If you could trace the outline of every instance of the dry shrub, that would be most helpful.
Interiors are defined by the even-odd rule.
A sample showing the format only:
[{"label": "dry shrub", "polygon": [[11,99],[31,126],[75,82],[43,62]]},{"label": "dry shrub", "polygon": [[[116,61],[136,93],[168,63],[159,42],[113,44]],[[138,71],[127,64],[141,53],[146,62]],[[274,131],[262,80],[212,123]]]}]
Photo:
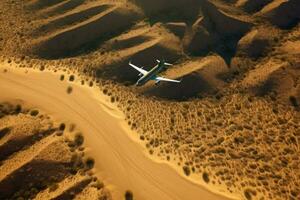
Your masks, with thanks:
[{"label": "dry shrub", "polygon": [[190,168],[187,166],[183,166],[183,170],[185,175],[188,176],[189,176],[191,172],[190,173]]},{"label": "dry shrub", "polygon": [[125,193],[125,200],[133,200],[133,193],[131,191],[127,190]]},{"label": "dry shrub", "polygon": [[207,172],[203,172],[202,177],[204,181],[204,182],[209,183],[210,179],[209,180],[209,176]]},{"label": "dry shrub", "polygon": [[73,82],[75,80],[75,76],[74,75],[70,75],[69,80],[69,81]]},{"label": "dry shrub", "polygon": [[64,75],[61,75],[60,78],[61,81],[65,80],[64,79]]},{"label": "dry shrub", "polygon": [[61,123],[59,126],[59,130],[62,131],[64,131],[66,126],[65,123]]},{"label": "dry shrub", "polygon": [[67,88],[67,92],[68,94],[72,93],[73,89],[71,86],[68,86]]},{"label": "dry shrub", "polygon": [[295,96],[290,96],[289,99],[292,105],[292,106],[297,107],[299,107],[299,104]]},{"label": "dry shrub", "polygon": [[87,158],[85,161],[85,165],[88,169],[92,169],[94,166],[95,162],[93,158]]},{"label": "dry shrub", "polygon": [[39,69],[41,70],[39,71],[44,71],[45,70],[45,66],[43,65],[41,65]]},{"label": "dry shrub", "polygon": [[82,134],[80,133],[76,133],[75,137],[74,138],[74,142],[76,145],[77,146],[81,146],[83,144],[84,140],[84,138]]},{"label": "dry shrub", "polygon": [[37,116],[39,113],[39,111],[37,110],[31,110],[30,113],[31,116]]}]

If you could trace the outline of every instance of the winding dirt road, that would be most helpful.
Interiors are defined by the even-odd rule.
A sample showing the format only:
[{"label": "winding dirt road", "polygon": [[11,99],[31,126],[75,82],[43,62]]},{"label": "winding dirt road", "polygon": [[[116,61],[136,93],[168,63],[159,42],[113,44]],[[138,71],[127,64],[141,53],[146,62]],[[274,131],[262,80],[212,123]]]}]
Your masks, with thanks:
[{"label": "winding dirt road", "polygon": [[[60,74],[51,72],[40,72],[28,69],[28,73],[25,73],[25,69],[20,69],[13,67],[5,67],[9,70],[4,73],[3,63],[0,67],[0,101],[20,99],[33,105],[51,115],[56,119],[75,124],[78,129],[82,131],[85,136],[85,144],[88,148],[87,153],[95,158],[96,162],[96,170],[100,177],[112,192],[114,199],[123,199],[125,190],[131,190],[136,200],[224,200],[229,198],[211,192],[202,186],[194,183],[181,175],[175,169],[164,163],[160,163],[149,158],[144,147],[136,141],[130,134],[134,134],[129,129],[124,122],[124,116],[115,106],[109,103],[96,87],[90,88],[66,81],[59,81]],[[72,94],[67,94],[66,89],[70,84],[73,88]]]}]

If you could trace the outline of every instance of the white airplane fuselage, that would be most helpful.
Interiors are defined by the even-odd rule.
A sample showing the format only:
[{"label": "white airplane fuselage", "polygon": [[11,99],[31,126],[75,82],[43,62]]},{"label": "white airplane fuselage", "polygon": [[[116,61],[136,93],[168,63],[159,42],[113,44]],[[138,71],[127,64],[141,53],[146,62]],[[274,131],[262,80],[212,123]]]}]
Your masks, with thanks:
[{"label": "white airplane fuselage", "polygon": [[172,64],[164,62],[165,61],[155,60],[159,63],[149,71],[145,70],[142,68],[136,66],[130,62],[129,63],[130,66],[136,70],[139,71],[139,75],[140,77],[136,83],[137,86],[139,86],[143,85],[149,81],[150,80],[154,80],[155,82],[155,84],[157,84],[161,81],[172,82],[179,83],[182,81],[180,80],[176,80],[163,77],[157,75],[159,74],[164,67],[165,66],[171,66]]},{"label": "white airplane fuselage", "polygon": [[148,82],[150,80],[154,80],[156,76],[162,69],[164,65],[160,63],[158,65],[152,68],[149,72],[144,75],[139,79],[138,80],[136,83],[137,86],[141,86]]}]

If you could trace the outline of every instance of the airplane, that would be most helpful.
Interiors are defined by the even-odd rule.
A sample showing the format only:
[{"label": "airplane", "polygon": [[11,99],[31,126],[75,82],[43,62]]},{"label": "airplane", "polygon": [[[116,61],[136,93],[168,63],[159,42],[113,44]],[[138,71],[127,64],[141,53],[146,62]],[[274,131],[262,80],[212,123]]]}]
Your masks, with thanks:
[{"label": "airplane", "polygon": [[157,76],[158,73],[166,66],[171,66],[172,64],[164,62],[165,61],[159,60],[155,60],[159,63],[149,71],[147,71],[142,68],[140,68],[131,63],[131,61],[130,60],[129,65],[135,69],[140,72],[138,76],[142,77],[136,82],[136,86],[141,86],[148,82],[150,80],[155,80],[155,85],[156,85],[161,81],[165,81],[179,83],[182,81],[169,79],[162,77]]}]

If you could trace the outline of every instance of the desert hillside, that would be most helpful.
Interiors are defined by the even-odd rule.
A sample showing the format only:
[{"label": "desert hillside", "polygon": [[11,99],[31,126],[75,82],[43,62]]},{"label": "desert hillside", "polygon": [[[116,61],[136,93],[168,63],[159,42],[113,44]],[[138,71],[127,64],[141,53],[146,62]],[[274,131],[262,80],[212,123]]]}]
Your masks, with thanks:
[{"label": "desert hillside", "polygon": [[85,156],[85,149],[83,146],[84,138],[81,133],[74,129],[74,125],[67,125],[64,123],[55,123],[50,117],[36,109],[32,108],[24,108],[22,103],[18,102],[10,103],[4,102],[0,104],[0,162],[1,160],[0,169],[0,199],[52,199],[111,199],[110,193],[103,183],[94,176],[92,169],[94,165],[94,159],[89,157]]},{"label": "desert hillside", "polygon": [[[232,195],[239,199],[300,199],[300,152],[299,148],[300,136],[300,0],[105,0],[1,0],[0,5],[0,48],[1,62],[8,66],[38,70],[42,73],[47,70],[61,74],[60,81],[72,82],[77,81],[82,85],[97,88],[102,93],[124,113],[128,125],[146,149],[149,156],[171,165],[178,169],[180,174],[213,190]],[[129,61],[149,71],[156,64],[156,58],[175,64],[163,70],[162,75],[170,78],[183,80],[180,84],[163,82],[156,85],[151,81],[141,87],[134,86],[139,73],[127,65]],[[34,121],[41,120],[21,113],[2,116],[3,126],[0,137],[2,142],[6,137],[7,127],[23,127],[23,119],[16,119],[16,124],[6,125],[11,122],[3,119],[24,117]],[[11,143],[13,150],[9,154],[2,153],[4,164],[12,159],[8,155],[21,151],[23,143]],[[95,194],[100,192],[93,189],[89,182],[79,193]],[[3,142],[0,146],[6,152],[8,151]],[[13,172],[0,172],[3,177]],[[62,177],[71,176],[68,171]],[[29,149],[34,147],[35,143],[30,145]],[[39,192],[37,196],[46,194]],[[63,141],[60,145],[67,146]]]},{"label": "desert hillside", "polygon": [[[54,64],[58,67],[65,66],[98,79],[111,81],[115,84],[130,86],[136,81],[137,73],[126,65],[131,60],[138,65],[150,69],[155,63],[155,58],[162,58],[177,65],[167,69],[165,73],[175,78],[183,78],[183,83],[178,87],[168,83],[163,83],[157,88],[150,84],[140,89],[131,88],[136,93],[148,96],[179,101],[197,98],[207,95],[215,95],[238,90],[260,96],[273,94],[285,104],[290,104],[289,97],[299,100],[298,76],[299,54],[299,3],[295,0],[284,1],[280,0],[257,1],[253,0],[225,1],[220,0],[158,1],[139,0],[135,1],[93,1],[89,0],[57,1],[48,1],[34,0],[25,2],[4,0],[1,4],[1,55],[26,62],[29,67],[38,63],[42,65]],[[256,77],[260,70],[270,65],[273,70],[268,70],[263,76],[250,83],[248,77]]]}]

